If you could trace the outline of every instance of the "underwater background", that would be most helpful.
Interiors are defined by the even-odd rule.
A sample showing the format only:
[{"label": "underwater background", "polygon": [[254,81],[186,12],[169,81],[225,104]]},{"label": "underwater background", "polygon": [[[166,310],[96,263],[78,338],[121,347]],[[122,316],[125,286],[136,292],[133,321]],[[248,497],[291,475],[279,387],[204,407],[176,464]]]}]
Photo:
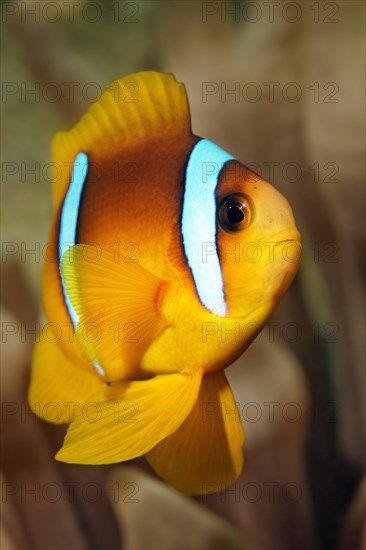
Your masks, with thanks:
[{"label": "underwater background", "polygon": [[[232,1],[62,1],[2,1],[1,106],[2,199],[1,206],[2,263],[1,270],[2,357],[1,549],[54,549],[159,549],[360,550],[366,547],[365,412],[364,302],[365,298],[365,3],[357,1],[318,2]],[[147,69],[171,72],[187,87],[194,133],[213,141],[273,184],[288,198],[304,240],[301,270],[262,333],[228,372],[246,432],[244,471],[236,484],[222,493],[198,498],[183,497],[156,478],[143,458],[124,465],[91,467],[62,464],[52,458],[62,442],[66,428],[46,424],[30,413],[26,400],[33,344],[41,316],[42,267],[52,214],[50,142],[55,132],[70,127],[112,81],[125,74]]]}]

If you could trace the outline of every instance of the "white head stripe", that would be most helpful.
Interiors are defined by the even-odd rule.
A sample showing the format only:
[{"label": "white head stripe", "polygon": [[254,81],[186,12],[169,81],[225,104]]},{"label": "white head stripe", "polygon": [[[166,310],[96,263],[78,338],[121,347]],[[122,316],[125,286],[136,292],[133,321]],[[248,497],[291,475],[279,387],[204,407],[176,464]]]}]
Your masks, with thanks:
[{"label": "white head stripe", "polygon": [[192,273],[198,295],[203,305],[218,316],[226,316],[227,310],[224,295],[224,285],[221,268],[216,245],[216,206],[215,191],[223,164],[234,158],[212,142],[205,140],[200,140],[192,150],[187,166],[182,216],[182,232],[185,254]]},{"label": "white head stripe", "polygon": [[[76,245],[76,234],[81,196],[88,171],[88,158],[86,154],[82,152],[76,156],[73,166],[71,181],[64,200],[61,213],[58,250],[60,263],[65,252],[72,246]],[[77,329],[79,318],[68,296],[66,287],[61,274],[61,280],[65,302],[75,330]],[[103,377],[105,372],[98,363],[94,362],[93,365]]]}]

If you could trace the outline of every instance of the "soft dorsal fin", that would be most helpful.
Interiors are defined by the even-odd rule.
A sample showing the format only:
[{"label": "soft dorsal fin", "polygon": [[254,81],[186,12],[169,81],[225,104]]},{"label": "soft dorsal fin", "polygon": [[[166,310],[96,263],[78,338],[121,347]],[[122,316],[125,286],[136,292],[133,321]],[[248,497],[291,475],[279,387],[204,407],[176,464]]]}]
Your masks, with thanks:
[{"label": "soft dorsal fin", "polygon": [[53,187],[54,205],[58,206],[63,198],[70,181],[71,166],[79,152],[84,152],[97,159],[105,152],[112,153],[126,145],[144,141],[167,133],[181,135],[191,132],[189,106],[184,85],[177,82],[172,74],[161,73],[153,71],[147,71],[129,75],[116,80],[105,90],[101,96],[69,131],[60,132],[55,135],[52,144],[52,158],[56,167]]}]

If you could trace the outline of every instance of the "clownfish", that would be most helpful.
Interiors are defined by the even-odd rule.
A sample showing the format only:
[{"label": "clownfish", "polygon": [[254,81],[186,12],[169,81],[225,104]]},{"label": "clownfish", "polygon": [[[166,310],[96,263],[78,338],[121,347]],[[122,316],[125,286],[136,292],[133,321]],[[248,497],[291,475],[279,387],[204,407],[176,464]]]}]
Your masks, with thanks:
[{"label": "clownfish", "polygon": [[33,411],[47,422],[70,424],[56,460],[80,464],[108,464],[129,460],[144,455],[156,473],[174,488],[189,495],[222,490],[236,480],[242,471],[244,434],[235,400],[224,371],[254,340],[295,275],[300,261],[301,240],[289,203],[278,191],[214,143],[192,134],[186,88],[170,74],[141,72],[116,80],[69,131],[57,133],[53,141],[53,194],[55,213],[48,243],[55,248],[54,258],[44,261],[43,300],[47,322],[41,331],[34,352],[28,401]]}]

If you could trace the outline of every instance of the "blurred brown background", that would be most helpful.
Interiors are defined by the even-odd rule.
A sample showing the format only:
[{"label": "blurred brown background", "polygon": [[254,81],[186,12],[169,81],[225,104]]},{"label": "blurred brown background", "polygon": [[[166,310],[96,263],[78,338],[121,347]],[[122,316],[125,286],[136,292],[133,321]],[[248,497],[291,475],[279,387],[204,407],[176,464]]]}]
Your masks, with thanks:
[{"label": "blurred brown background", "polygon": [[[186,549],[249,548],[264,550],[365,549],[365,486],[362,482],[365,454],[364,301],[365,60],[365,4],[360,1],[317,2],[179,1],[60,2],[2,2],[2,295],[2,498],[1,549]],[[245,470],[235,486],[225,493],[198,499],[183,498],[155,479],[143,460],[113,468],[72,466],[54,462],[53,453],[61,444],[65,429],[43,424],[26,411],[26,393],[34,335],[26,333],[40,321],[42,254],[52,217],[50,159],[50,142],[54,132],[71,126],[105,87],[121,75],[148,69],[170,71],[187,86],[194,132],[218,144],[277,186],[290,200],[304,240],[303,262],[298,276],[262,335],[228,373],[240,407],[247,437]]]}]

